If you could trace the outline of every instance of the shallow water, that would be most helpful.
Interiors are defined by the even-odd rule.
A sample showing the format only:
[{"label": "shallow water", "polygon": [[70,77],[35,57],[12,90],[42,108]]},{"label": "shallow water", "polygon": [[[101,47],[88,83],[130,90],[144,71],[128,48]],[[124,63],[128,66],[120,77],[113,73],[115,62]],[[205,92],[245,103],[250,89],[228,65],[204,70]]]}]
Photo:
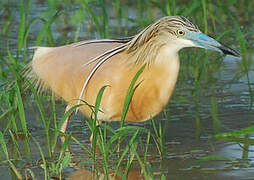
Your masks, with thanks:
[{"label": "shallow water", "polygon": [[[249,86],[245,75],[233,81],[241,65],[241,59],[239,59],[228,56],[223,58],[223,62],[219,61],[219,68],[208,74],[206,80],[201,80],[198,96],[193,95],[195,90],[193,77],[187,75],[187,79],[185,72],[189,68],[184,66],[185,61],[181,61],[182,68],[177,86],[174,94],[169,104],[161,114],[155,118],[157,123],[165,124],[166,121],[169,121],[167,130],[165,136],[165,145],[166,153],[165,157],[161,160],[159,155],[155,148],[150,148],[148,160],[151,164],[154,172],[158,174],[165,174],[168,179],[228,179],[254,179],[254,149],[253,145],[246,146],[246,143],[239,143],[234,141],[218,140],[210,137],[214,134],[213,120],[211,112],[211,104],[212,98],[215,98],[220,124],[219,132],[230,132],[253,125],[254,112],[250,98],[252,91],[248,88],[253,88],[254,74],[250,63],[248,74],[250,83]],[[46,145],[44,137],[43,126],[39,119],[39,114],[32,97],[26,101],[26,112],[29,131],[39,142],[46,152]],[[88,128],[83,121],[81,115],[73,117],[68,130],[83,143],[88,146],[89,136],[90,136]],[[38,167],[40,156],[36,146],[31,143],[31,153],[27,159],[20,161],[35,172],[37,178],[42,179],[44,178],[42,170]],[[38,17],[46,10],[46,3],[34,3],[31,9],[31,16]],[[88,31],[87,24],[82,30],[80,36],[82,39],[95,38],[99,36],[95,29]],[[66,33],[58,32],[59,28],[54,24],[52,29],[59,45],[63,43],[62,39],[66,36]],[[232,160],[218,160],[199,162],[200,159],[212,155],[221,156],[234,159]],[[3,179],[11,179],[10,170],[6,165],[1,165],[0,174]],[[10,47],[16,48],[16,33],[17,25],[14,25],[9,37],[3,37],[9,39],[14,39],[10,43]],[[75,157],[83,157],[88,155],[80,150],[82,149],[77,145],[73,143],[72,148]],[[33,35],[37,35],[41,27],[38,25],[33,30],[28,44],[32,46],[34,43]],[[67,168],[64,172],[64,176],[68,177],[77,170],[78,166]],[[64,106],[60,101],[57,103],[58,119],[62,117]],[[130,8],[128,12],[132,18],[138,16],[137,10]],[[7,48],[3,41],[1,41],[0,53],[6,54]],[[247,56],[252,62],[254,59],[254,51],[247,52]],[[138,125],[153,129],[150,121]],[[218,58],[218,55],[212,55],[209,59],[209,63],[214,63],[212,57]],[[139,179],[138,166],[133,174]],[[115,19],[111,16],[110,20],[111,24],[117,23]],[[73,37],[73,31],[67,33],[67,38]],[[238,47],[238,42],[234,41],[233,47]],[[10,3],[10,8],[16,9],[17,7]],[[79,172],[82,173],[89,173],[90,169]],[[15,13],[18,17],[13,20],[19,22],[18,13]],[[112,127],[119,127],[113,122]],[[180,53],[184,53],[191,52],[184,50]],[[133,26],[129,24],[129,28],[133,30]],[[253,139],[252,134],[248,138]],[[75,6],[70,13],[74,12]],[[59,24],[64,25],[61,20]],[[0,22],[0,27],[4,24]],[[33,54],[29,52],[29,57]],[[149,146],[153,147],[154,143]],[[46,103],[50,106],[50,102]],[[10,151],[12,146],[10,143]]]}]

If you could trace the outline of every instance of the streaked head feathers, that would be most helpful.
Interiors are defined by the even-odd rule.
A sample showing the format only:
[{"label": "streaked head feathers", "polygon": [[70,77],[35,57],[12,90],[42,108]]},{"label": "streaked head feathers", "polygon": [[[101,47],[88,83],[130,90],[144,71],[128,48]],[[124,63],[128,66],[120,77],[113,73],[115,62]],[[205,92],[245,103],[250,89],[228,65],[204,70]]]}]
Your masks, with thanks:
[{"label": "streaked head feathers", "polygon": [[135,63],[146,63],[150,64],[151,63],[156,59],[156,55],[158,54],[159,49],[170,41],[176,39],[182,35],[178,34],[180,30],[188,30],[194,32],[200,32],[200,31],[197,26],[190,21],[186,18],[181,16],[167,16],[158,20],[154,23],[147,27],[135,36],[127,43],[126,44],[125,51],[135,57],[133,58]]}]

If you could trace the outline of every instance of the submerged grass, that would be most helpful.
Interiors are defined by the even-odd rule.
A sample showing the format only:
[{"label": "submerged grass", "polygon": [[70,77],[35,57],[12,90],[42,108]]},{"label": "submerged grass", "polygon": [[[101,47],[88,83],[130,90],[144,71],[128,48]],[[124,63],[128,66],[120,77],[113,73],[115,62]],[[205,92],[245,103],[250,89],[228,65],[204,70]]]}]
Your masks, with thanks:
[{"label": "submerged grass", "polygon": [[[0,43],[3,47],[0,51],[0,113],[1,127],[0,138],[2,163],[7,164],[18,179],[26,178],[37,179],[39,175],[30,168],[25,167],[19,162],[29,159],[40,162],[38,166],[42,168],[44,179],[56,178],[63,179],[63,175],[66,168],[70,168],[70,162],[75,158],[69,153],[64,153],[74,142],[87,154],[88,166],[97,176],[101,171],[105,175],[105,179],[109,179],[112,175],[127,179],[130,169],[138,164],[142,171],[145,179],[155,179],[152,166],[147,157],[150,152],[150,145],[154,143],[161,157],[167,154],[165,142],[168,121],[165,123],[152,121],[149,129],[137,126],[128,126],[124,121],[132,96],[139,84],[136,79],[143,70],[144,66],[134,78],[127,93],[123,109],[122,120],[118,129],[114,129],[111,125],[107,124],[98,125],[97,117],[103,92],[107,87],[103,87],[98,94],[95,106],[91,106],[93,113],[87,125],[93,134],[92,147],[85,145],[71,133],[63,134],[66,138],[64,144],[60,145],[57,141],[61,135],[60,128],[66,119],[78,106],[72,108],[62,116],[56,112],[58,104],[53,96],[41,96],[31,87],[30,92],[33,97],[33,102],[37,107],[43,133],[45,137],[46,146],[31,129],[26,109],[31,100],[25,96],[29,91],[25,91],[23,86],[22,69],[31,56],[28,47],[42,45],[52,46],[75,41],[85,38],[100,38],[128,36],[132,35],[150,23],[159,16],[166,15],[181,15],[189,17],[198,25],[202,31],[215,36],[213,32],[222,32],[216,36],[223,41],[225,36],[236,37],[232,40],[228,40],[227,44],[233,43],[235,39],[239,42],[243,60],[240,64],[239,71],[233,81],[236,81],[242,77],[246,77],[249,95],[249,111],[253,110],[253,94],[251,77],[252,61],[248,54],[248,39],[252,36],[240,27],[246,23],[253,22],[248,12],[254,11],[249,7],[254,6],[252,1],[241,3],[235,1],[217,2],[206,0],[177,1],[173,0],[119,1],[90,0],[85,1],[77,0],[71,1],[67,0],[61,1],[48,0],[44,5],[46,10],[40,9],[39,15],[31,16],[33,6],[36,2],[32,0],[9,1],[3,0],[0,4]],[[185,84],[188,79],[190,83],[191,98],[180,97],[178,103],[184,102],[195,109],[192,116],[196,123],[196,139],[200,137],[204,130],[205,125],[201,111],[200,102],[207,93],[213,94],[217,90],[215,85],[218,81],[212,75],[221,69],[222,63],[216,57],[208,52],[202,53],[198,50],[192,50],[192,55],[186,51],[180,54],[183,63],[180,78]],[[252,139],[248,135],[254,132],[253,125],[234,132],[218,134],[222,129],[220,118],[220,108],[216,97],[212,97],[207,103],[210,107],[210,120],[213,124],[213,129],[216,138],[223,139],[246,144],[246,148],[254,144]],[[227,158],[218,156],[209,156],[201,159],[202,162],[213,160],[228,160]],[[35,146],[38,152],[36,159],[32,159],[33,150],[30,149]],[[52,107],[49,113],[43,102],[51,102]],[[11,152],[10,139],[15,153]],[[19,3],[17,8],[10,3]],[[184,87],[179,81],[179,88]],[[163,174],[160,179],[167,179]],[[210,61],[211,57],[215,58],[213,62]],[[205,87],[210,85],[210,91]],[[177,100],[178,96],[172,98]],[[244,14],[240,18],[239,14]],[[14,85],[6,88],[10,84]]]}]

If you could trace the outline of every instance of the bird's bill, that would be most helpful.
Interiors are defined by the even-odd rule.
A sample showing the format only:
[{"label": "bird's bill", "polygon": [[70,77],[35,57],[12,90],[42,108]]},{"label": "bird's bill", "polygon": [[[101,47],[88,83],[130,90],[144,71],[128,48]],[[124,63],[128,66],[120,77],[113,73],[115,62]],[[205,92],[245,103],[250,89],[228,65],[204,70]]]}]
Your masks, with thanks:
[{"label": "bird's bill", "polygon": [[223,45],[214,39],[200,32],[199,33],[195,33],[195,34],[191,39],[195,45],[197,47],[198,47],[211,50],[217,51],[222,53],[226,55],[231,55],[237,57],[241,57],[241,54],[233,49],[228,47],[224,45]]}]

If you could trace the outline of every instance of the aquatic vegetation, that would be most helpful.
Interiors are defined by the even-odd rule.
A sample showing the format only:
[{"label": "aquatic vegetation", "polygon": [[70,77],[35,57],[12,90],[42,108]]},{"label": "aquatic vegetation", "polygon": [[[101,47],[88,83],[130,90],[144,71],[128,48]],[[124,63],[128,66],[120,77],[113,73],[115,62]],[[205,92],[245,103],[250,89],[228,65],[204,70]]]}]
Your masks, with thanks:
[{"label": "aquatic vegetation", "polygon": [[[0,139],[1,174],[18,179],[26,178],[35,179],[66,178],[73,167],[83,167],[96,174],[103,173],[106,179],[112,176],[119,176],[123,179],[127,178],[129,173],[133,167],[141,170],[145,179],[176,177],[183,177],[192,173],[194,177],[200,177],[205,173],[214,174],[206,169],[202,169],[204,164],[210,161],[226,161],[231,167],[224,167],[229,169],[250,167],[254,159],[248,156],[248,149],[253,148],[253,76],[253,16],[252,18],[254,2],[250,1],[230,1],[192,0],[188,1],[162,0],[132,0],[107,2],[102,0],[66,0],[60,1],[50,0],[46,1],[34,0],[1,0],[0,5],[0,113],[1,126]],[[73,107],[67,112],[63,114],[63,102],[53,95],[46,92],[39,94],[32,86],[28,88],[23,78],[24,68],[31,59],[33,53],[31,47],[38,46],[54,46],[66,44],[84,39],[105,38],[118,38],[132,35],[139,31],[159,17],[165,15],[180,15],[187,16],[205,32],[240,50],[242,57],[241,61],[227,57],[223,61],[219,55],[201,50],[184,50],[180,52],[181,64],[181,70],[178,83],[170,104],[157,118],[144,124],[128,124],[124,122],[125,116],[132,96],[135,91],[135,78],[130,87],[123,110],[122,120],[120,124],[96,124],[97,116],[101,99],[106,86],[99,92],[95,106],[91,106],[93,113],[88,121],[78,116],[72,117],[80,120],[75,123],[71,121],[73,127],[65,134],[61,134],[60,128],[68,115],[75,111],[78,106]],[[218,148],[216,142],[226,142],[239,143],[243,149],[240,159],[227,152],[228,156],[214,153],[214,149]],[[91,147],[88,141],[90,132],[95,133]],[[59,136],[66,136],[65,141],[62,145],[59,141]],[[222,145],[228,147],[226,143]]]}]

